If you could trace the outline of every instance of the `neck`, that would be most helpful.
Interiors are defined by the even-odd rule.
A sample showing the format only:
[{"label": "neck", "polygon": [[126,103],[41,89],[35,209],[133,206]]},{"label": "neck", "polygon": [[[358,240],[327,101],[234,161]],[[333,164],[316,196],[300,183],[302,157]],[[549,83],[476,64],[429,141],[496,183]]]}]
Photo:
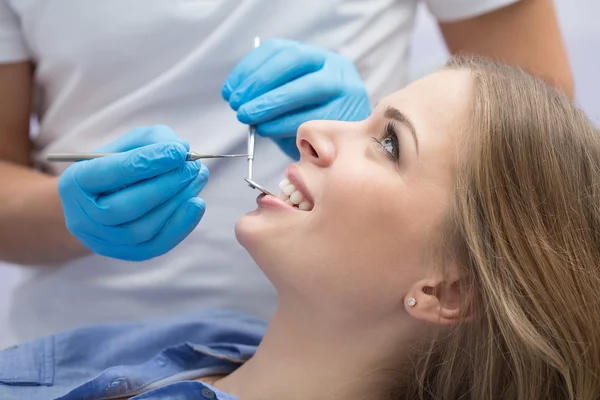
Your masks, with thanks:
[{"label": "neck", "polygon": [[371,323],[358,326],[330,318],[326,320],[315,320],[314,313],[299,313],[280,305],[255,355],[235,372],[215,384],[217,388],[245,400],[272,399],[322,399],[373,398],[389,383],[390,371],[395,370],[406,355],[400,351],[403,332],[397,321],[391,324],[382,323],[376,326]]}]

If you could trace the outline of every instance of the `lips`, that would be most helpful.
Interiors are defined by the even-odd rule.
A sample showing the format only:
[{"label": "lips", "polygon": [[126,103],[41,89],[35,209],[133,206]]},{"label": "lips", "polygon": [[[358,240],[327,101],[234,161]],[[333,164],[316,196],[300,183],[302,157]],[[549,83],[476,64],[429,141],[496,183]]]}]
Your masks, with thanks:
[{"label": "lips", "polygon": [[297,209],[278,198],[274,196],[270,195],[266,195],[262,193],[256,198],[257,204],[261,207],[265,208],[270,208],[288,210],[292,210],[297,211]]}]

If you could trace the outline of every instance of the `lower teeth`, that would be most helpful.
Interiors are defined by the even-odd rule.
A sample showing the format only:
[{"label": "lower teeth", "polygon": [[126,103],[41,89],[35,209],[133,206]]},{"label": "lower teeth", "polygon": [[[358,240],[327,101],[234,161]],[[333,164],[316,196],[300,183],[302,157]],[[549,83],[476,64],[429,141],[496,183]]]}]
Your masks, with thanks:
[{"label": "lower teeth", "polygon": [[290,197],[284,194],[280,194],[278,197],[287,204],[297,209],[299,209],[299,204],[295,204],[291,202]]},{"label": "lower teeth", "polygon": [[300,203],[298,204],[293,203],[291,199],[291,196],[286,193],[282,191],[278,196],[279,199],[289,205],[299,210],[305,211],[309,211],[312,209],[312,205],[306,200],[302,198]]}]

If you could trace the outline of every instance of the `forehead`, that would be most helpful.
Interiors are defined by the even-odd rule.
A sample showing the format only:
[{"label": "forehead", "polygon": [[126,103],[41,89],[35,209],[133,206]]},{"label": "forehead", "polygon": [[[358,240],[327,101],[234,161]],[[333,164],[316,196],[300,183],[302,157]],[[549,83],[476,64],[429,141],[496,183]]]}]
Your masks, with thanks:
[{"label": "forehead", "polygon": [[421,130],[423,135],[427,135],[427,131],[457,127],[467,116],[467,111],[471,104],[473,96],[473,80],[468,70],[441,70],[415,82],[386,98],[382,103],[384,107],[388,105],[399,109],[406,114],[413,122],[417,131]]},{"label": "forehead", "polygon": [[458,143],[466,131],[465,126],[468,121],[469,113],[473,99],[473,78],[468,70],[443,70],[413,83],[402,90],[390,96],[382,102],[380,110],[388,106],[394,107],[406,114],[414,126],[419,141],[418,172],[405,174],[403,180],[412,182],[413,187],[433,184],[446,189],[450,188],[455,177],[457,159]]}]

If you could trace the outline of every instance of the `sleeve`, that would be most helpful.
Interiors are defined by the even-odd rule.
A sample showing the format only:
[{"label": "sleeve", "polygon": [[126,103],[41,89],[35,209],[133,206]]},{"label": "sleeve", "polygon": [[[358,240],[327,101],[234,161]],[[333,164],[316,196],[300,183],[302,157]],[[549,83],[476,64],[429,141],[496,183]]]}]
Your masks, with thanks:
[{"label": "sleeve", "polygon": [[7,0],[0,0],[0,63],[18,62],[27,60],[31,58],[21,30],[21,25],[19,17],[9,5]]},{"label": "sleeve", "polygon": [[424,0],[431,14],[440,22],[452,22],[476,17],[493,11],[517,2],[518,0]]}]

